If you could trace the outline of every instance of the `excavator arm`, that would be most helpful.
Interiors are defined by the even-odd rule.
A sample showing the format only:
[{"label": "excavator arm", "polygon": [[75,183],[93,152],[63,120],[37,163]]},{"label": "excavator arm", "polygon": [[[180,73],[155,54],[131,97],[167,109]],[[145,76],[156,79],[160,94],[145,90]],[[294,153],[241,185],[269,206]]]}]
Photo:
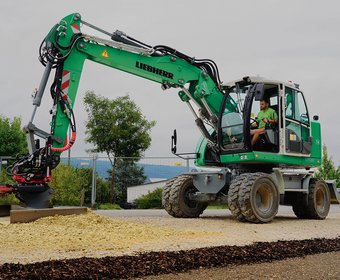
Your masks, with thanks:
[{"label": "excavator arm", "polygon": [[[208,59],[195,59],[167,46],[160,45],[152,47],[137,40],[120,31],[112,33],[103,30],[83,20],[79,14],[75,13],[67,16],[54,26],[43,41],[40,47],[39,54],[40,61],[46,67],[43,76],[33,102],[34,109],[30,121],[24,128],[27,135],[29,154],[12,164],[8,171],[19,185],[8,187],[8,192],[12,191],[16,192],[18,197],[34,206],[41,206],[39,201],[48,201],[50,193],[42,199],[37,194],[33,195],[35,203],[30,203],[33,192],[45,194],[49,190],[47,184],[51,179],[51,170],[58,165],[61,153],[71,148],[76,140],[76,124],[73,109],[84,63],[87,59],[161,84],[162,89],[178,88],[180,100],[187,103],[194,116],[196,124],[212,146],[218,149],[217,141],[207,129],[204,123],[208,123],[217,132],[218,117],[222,100],[226,92],[219,77],[218,69],[215,63]],[[46,132],[36,127],[33,122],[37,109],[40,105],[47,83],[52,71],[54,71],[54,79],[50,89],[53,105],[51,111],[52,119],[50,132]],[[81,29],[83,24],[106,35],[109,38],[105,39],[83,33]],[[230,98],[227,103],[227,108],[231,111],[237,111],[237,106]],[[40,141],[35,136],[46,140],[45,147],[40,147]],[[198,107],[198,115],[193,107],[192,103]],[[67,136],[67,131],[70,126],[71,135]]]},{"label": "excavator arm", "polygon": [[[52,142],[52,151],[58,153],[63,151],[72,145],[72,141],[66,145],[64,141],[69,123],[72,125],[69,114],[74,103],[84,63],[86,59],[156,82],[161,84],[162,89],[179,88],[179,95],[183,102],[194,102],[200,110],[201,117],[215,128],[217,124],[217,117],[223,96],[223,90],[219,78],[217,66],[211,60],[198,60],[183,54],[171,48],[164,46],[158,46],[152,47],[135,40],[121,32],[117,31],[111,34],[96,27],[82,20],[79,14],[73,14],[66,17],[54,26],[46,38],[40,56],[48,72],[51,67],[56,68],[56,72],[52,97],[56,98],[53,111],[53,118],[51,135],[55,137]],[[109,40],[85,34],[80,31],[81,23],[101,31],[105,34],[110,36]],[[37,100],[41,98],[43,92],[37,92]]]}]

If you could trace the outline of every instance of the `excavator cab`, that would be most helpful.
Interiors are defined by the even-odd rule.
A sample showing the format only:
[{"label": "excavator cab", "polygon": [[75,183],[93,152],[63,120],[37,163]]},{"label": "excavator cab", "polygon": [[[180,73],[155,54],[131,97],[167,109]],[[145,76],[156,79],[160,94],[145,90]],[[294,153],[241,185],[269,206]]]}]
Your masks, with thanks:
[{"label": "excavator cab", "polygon": [[259,140],[254,147],[246,146],[250,138],[250,130],[258,128],[258,123],[257,116],[260,110],[260,102],[263,98],[269,102],[269,107],[274,109],[279,118],[279,94],[278,85],[273,84],[251,83],[242,86],[236,85],[230,88],[228,97],[234,101],[237,106],[235,111],[230,111],[228,104],[224,105],[224,113],[221,119],[222,146],[225,153],[231,152],[235,153],[237,151],[254,150],[274,152],[278,152],[279,134],[278,124],[273,124],[266,126],[265,131],[261,136]]},{"label": "excavator cab", "polygon": [[[288,155],[303,156],[310,155],[312,148],[311,125],[308,111],[303,94],[297,85],[289,82],[285,83],[277,81],[265,80],[256,76],[255,78],[249,78],[247,83],[245,79],[227,84],[227,93],[222,103],[220,118],[219,138],[222,154],[233,154],[247,152],[261,152],[276,153]],[[269,107],[275,111],[278,119],[276,123],[266,125],[264,132],[254,146],[250,145],[251,139],[251,130],[257,128],[257,116],[260,111],[260,101],[264,99],[268,101]]]}]

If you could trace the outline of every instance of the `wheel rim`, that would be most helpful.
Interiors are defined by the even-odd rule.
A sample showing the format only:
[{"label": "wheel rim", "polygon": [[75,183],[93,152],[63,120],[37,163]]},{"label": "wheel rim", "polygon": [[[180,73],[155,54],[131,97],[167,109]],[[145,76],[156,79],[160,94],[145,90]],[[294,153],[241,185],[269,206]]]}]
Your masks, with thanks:
[{"label": "wheel rim", "polygon": [[265,213],[269,212],[272,208],[274,200],[273,198],[273,194],[270,187],[266,184],[264,183],[260,185],[256,191],[255,198],[256,207],[259,212]]},{"label": "wheel rim", "polygon": [[323,189],[322,188],[318,188],[315,193],[315,201],[316,209],[319,213],[323,213],[326,209],[326,195]]},{"label": "wheel rim", "polygon": [[189,186],[185,189],[184,194],[184,203],[188,206],[186,207],[192,208],[196,208],[197,206],[197,202],[192,200],[190,200],[189,195],[198,191],[197,190],[194,186]]}]

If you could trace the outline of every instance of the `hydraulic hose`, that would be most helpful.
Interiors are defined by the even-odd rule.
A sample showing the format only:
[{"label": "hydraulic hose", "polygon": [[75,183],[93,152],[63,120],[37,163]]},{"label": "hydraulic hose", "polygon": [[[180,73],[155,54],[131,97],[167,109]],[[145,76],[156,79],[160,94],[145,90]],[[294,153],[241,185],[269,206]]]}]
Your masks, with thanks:
[{"label": "hydraulic hose", "polygon": [[68,143],[68,139],[67,136],[65,142],[64,147],[58,148],[51,147],[51,151],[53,152],[57,152],[61,153],[71,148],[75,142],[76,138],[76,133],[74,130],[71,134],[71,138],[69,142]]}]

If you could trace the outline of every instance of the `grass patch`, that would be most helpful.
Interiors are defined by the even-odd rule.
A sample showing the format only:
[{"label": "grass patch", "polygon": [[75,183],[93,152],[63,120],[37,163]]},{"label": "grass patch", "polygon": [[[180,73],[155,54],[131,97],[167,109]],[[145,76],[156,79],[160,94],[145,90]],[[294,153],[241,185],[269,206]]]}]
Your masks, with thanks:
[{"label": "grass patch", "polygon": [[103,210],[119,210],[123,209],[117,204],[105,203],[104,204],[100,204],[98,207],[98,209]]}]

